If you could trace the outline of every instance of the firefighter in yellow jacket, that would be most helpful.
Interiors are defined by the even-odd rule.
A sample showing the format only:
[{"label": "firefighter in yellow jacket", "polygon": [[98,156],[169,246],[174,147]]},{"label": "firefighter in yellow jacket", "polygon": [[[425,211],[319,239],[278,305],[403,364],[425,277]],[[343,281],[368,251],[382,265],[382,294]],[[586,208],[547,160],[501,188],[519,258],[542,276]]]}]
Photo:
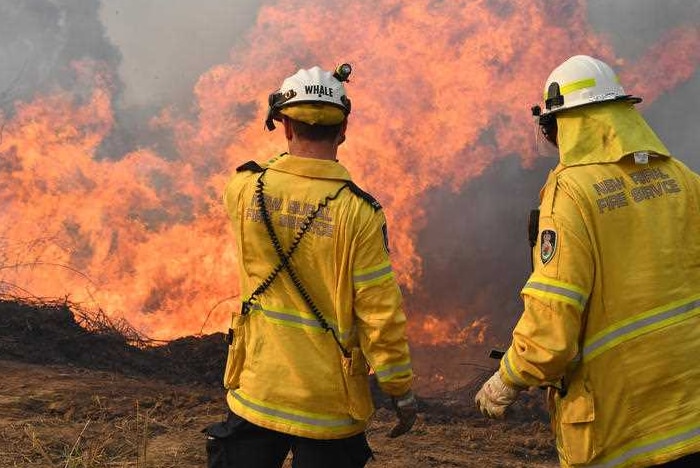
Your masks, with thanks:
[{"label": "firefighter in yellow jacket", "polygon": [[695,361],[700,348],[700,177],[670,155],[668,150],[633,106],[642,100],[625,94],[610,66],[592,57],[577,55],[564,62],[550,74],[545,87],[545,110],[533,108],[546,139],[558,146],[560,161],[541,191],[539,222],[533,249],[534,270],[521,292],[525,309],[513,332],[513,340],[497,370],[476,395],[476,406],[489,417],[501,417],[523,388],[548,386],[550,410],[561,465],[567,467],[591,466],[604,467],[700,466],[700,368]]},{"label": "firefighter in yellow jacket", "polygon": [[353,183],[347,169],[336,160],[338,146],[344,141],[350,105],[343,85],[352,70],[346,63],[331,72],[315,67],[295,73],[269,99],[268,129],[275,129],[275,121],[283,123],[289,151],[262,164],[250,162],[239,167],[226,188],[224,199],[237,242],[243,307],[231,324],[229,353],[224,379],[230,413],[227,421],[207,428],[209,466],[257,468],[280,467],[291,449],[294,468],[363,467],[372,455],[364,432],[374,411],[368,377],[371,367],[381,389],[391,397],[399,420],[390,435],[394,437],[409,431],[416,418],[416,400],[411,390],[413,375],[406,335],[401,293],[391,267],[385,218],[379,203]]}]

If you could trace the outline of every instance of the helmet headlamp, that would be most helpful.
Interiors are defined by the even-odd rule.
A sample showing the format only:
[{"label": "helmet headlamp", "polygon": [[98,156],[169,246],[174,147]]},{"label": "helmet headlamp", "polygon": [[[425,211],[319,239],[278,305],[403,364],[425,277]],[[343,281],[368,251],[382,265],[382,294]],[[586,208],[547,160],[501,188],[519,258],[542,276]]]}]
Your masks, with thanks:
[{"label": "helmet headlamp", "polygon": [[337,67],[332,76],[341,82],[349,82],[349,77],[352,71],[351,65],[347,63],[343,63]]}]

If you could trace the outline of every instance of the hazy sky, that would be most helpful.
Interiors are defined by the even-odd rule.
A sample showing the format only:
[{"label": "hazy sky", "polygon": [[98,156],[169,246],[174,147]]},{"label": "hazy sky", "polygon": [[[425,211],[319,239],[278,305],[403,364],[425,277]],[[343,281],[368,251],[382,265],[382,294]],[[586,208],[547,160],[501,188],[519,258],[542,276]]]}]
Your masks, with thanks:
[{"label": "hazy sky", "polygon": [[212,65],[226,62],[230,50],[254,22],[260,1],[256,0],[133,0],[103,0],[100,17],[106,28],[108,37],[117,45],[122,55],[119,71],[126,86],[123,98],[126,105],[156,105],[181,101],[187,97],[198,77]]},{"label": "hazy sky", "polygon": [[[591,23],[610,38],[618,54],[633,58],[645,52],[649,45],[654,43],[665,30],[680,25],[689,25],[700,28],[700,1],[696,0],[589,0],[588,4]],[[645,111],[645,117],[674,154],[682,159],[696,171],[700,171],[700,132],[696,132],[697,122],[683,121],[679,116],[697,115],[700,104],[700,72],[696,71],[693,78],[659,99]]]},{"label": "hazy sky", "polygon": [[[176,99],[191,90],[194,80],[213,64],[225,62],[230,50],[254,23],[261,0],[126,0],[102,0],[100,16],[109,37],[123,55],[119,69],[126,86],[124,97],[127,103],[148,104]],[[591,23],[609,37],[620,54],[635,57],[645,51],[649,44],[655,42],[661,32],[681,23],[700,23],[700,2],[696,0],[589,0],[588,5]]]},{"label": "hazy sky", "polygon": [[[260,0],[138,0],[103,0],[99,15],[105,27],[107,38],[121,53],[119,69],[124,88],[120,103],[127,108],[131,106],[154,108],[169,104],[185,105],[190,102],[193,85],[202,73],[213,65],[226,62],[230,51],[254,24],[258,10],[264,2]],[[610,39],[620,56],[634,59],[656,41],[663,32],[680,24],[700,25],[700,0],[589,0],[588,6],[591,24]],[[700,132],[690,132],[687,125],[670,124],[668,117],[675,114],[688,115],[683,109],[696,109],[700,104],[700,74],[696,73],[693,79],[661,99],[647,111],[647,117],[675,154],[687,155],[700,146]],[[689,164],[700,171],[700,158],[691,158]]]},{"label": "hazy sky", "polygon": [[680,24],[700,24],[700,1],[696,0],[588,0],[589,18],[592,24],[604,32],[612,41],[619,53],[634,57],[644,52],[650,43],[654,43],[662,32]]},{"label": "hazy sky", "polygon": [[[258,0],[97,0],[86,1],[66,0],[3,0],[0,4],[0,108],[15,98],[28,98],[65,74],[65,64],[76,58],[88,56],[105,61],[118,67],[120,82],[116,105],[124,109],[136,107],[152,111],[169,104],[186,105],[191,101],[193,85],[204,72],[214,65],[228,62],[230,54],[255,24],[258,11],[266,3],[284,3]],[[698,27],[700,23],[700,0],[588,0],[590,23],[614,44],[618,56],[633,60],[655,42],[664,31],[682,24]],[[647,115],[663,136],[677,146],[671,150],[686,152],[700,145],[700,132],[689,132],[686,125],[669,125],[666,117],[679,108],[695,108],[700,105],[700,78],[697,73],[694,78],[663,98],[647,111]]]}]

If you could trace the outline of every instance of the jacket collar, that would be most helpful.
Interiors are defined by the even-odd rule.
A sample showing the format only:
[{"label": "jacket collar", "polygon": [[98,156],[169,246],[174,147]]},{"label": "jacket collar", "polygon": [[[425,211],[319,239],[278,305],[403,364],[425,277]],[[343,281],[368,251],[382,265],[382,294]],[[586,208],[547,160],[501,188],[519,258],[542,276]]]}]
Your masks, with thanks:
[{"label": "jacket collar", "polygon": [[333,161],[301,157],[283,153],[283,154],[271,160],[267,166],[268,169],[295,175],[300,176],[315,178],[349,181],[351,178],[347,169],[337,161]]}]

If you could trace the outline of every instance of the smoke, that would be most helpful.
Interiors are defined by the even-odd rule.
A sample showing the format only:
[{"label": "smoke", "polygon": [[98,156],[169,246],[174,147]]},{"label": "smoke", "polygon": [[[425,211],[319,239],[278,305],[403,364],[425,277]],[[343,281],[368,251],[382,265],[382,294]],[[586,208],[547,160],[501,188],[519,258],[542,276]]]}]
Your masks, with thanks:
[{"label": "smoke", "polygon": [[[531,269],[530,249],[527,238],[528,211],[537,207],[539,191],[546,179],[548,171],[557,164],[556,156],[537,159],[531,167],[523,167],[519,155],[510,155],[495,162],[479,177],[469,181],[456,192],[447,187],[434,188],[425,198],[427,218],[425,226],[418,235],[417,248],[423,260],[423,278],[419,287],[409,299],[417,310],[455,311],[455,304],[461,304],[468,313],[456,319],[465,324],[474,316],[490,318],[489,340],[493,343],[506,343],[522,309],[519,293]],[[611,41],[618,58],[615,67],[619,72],[642,56],[671,29],[681,27],[700,29],[700,2],[641,0],[591,0],[586,4],[591,26]],[[688,81],[661,95],[650,105],[641,107],[642,112],[672,153],[696,171],[700,171],[700,134],[697,130],[697,122],[700,117],[700,69]],[[686,51],[670,51],[682,59]],[[664,71],[650,69],[649,74],[654,75]],[[461,156],[468,162],[471,155],[467,153]],[[571,49],[571,55],[583,52]]]},{"label": "smoke", "polygon": [[[528,210],[536,207],[539,189],[557,158],[534,155],[528,109],[540,98],[542,85],[551,68],[568,55],[586,53],[613,60],[628,91],[648,98],[640,108],[675,155],[700,171],[698,119],[700,18],[698,2],[641,0],[568,0],[564,2],[492,0],[451,2],[260,0],[3,0],[0,4],[0,155],[2,223],[29,237],[50,232],[62,242],[46,242],[55,258],[96,279],[90,294],[110,311],[120,309],[139,325],[162,332],[162,338],[199,330],[202,310],[235,293],[236,266],[219,200],[226,173],[243,160],[264,158],[285,147],[281,135],[262,133],[265,95],[298,67],[349,60],[356,66],[350,87],[354,107],[349,137],[340,157],[363,187],[378,197],[386,208],[399,276],[407,292],[407,307],[417,323],[426,313],[465,329],[487,316],[492,337],[504,342],[520,311],[519,290],[531,269],[526,231]],[[45,280],[76,291],[79,280],[48,274],[24,285],[30,290]],[[90,208],[76,208],[90,198]],[[682,35],[667,38],[681,27]]]},{"label": "smoke", "polygon": [[[95,1],[65,0],[61,1],[39,0],[3,0],[0,4],[0,110],[11,114],[14,102],[29,100],[38,94],[50,92],[60,88],[80,96],[82,91],[71,70],[71,62],[86,59],[99,62],[108,68],[115,68],[120,59],[120,54],[116,46],[105,37],[103,28],[97,17],[99,4]],[[117,92],[120,84],[116,82],[114,88]]]},{"label": "smoke", "polygon": [[[683,0],[666,0],[662,2],[655,0],[590,0],[587,5],[591,25],[610,40],[622,61],[621,65],[636,60],[658,41],[672,28],[685,27],[700,31],[700,2]],[[697,120],[700,107],[700,71],[696,71],[692,78],[659,98],[651,105],[642,110],[649,122],[674,155],[685,162],[696,171],[700,171],[700,132],[697,132]],[[682,60],[687,51],[679,50],[667,52]],[[663,70],[654,69],[655,65],[649,64],[649,74],[663,73]]]},{"label": "smoke", "polygon": [[592,26],[600,32],[606,35],[613,44],[617,53],[624,57],[632,59],[638,58],[652,45],[658,41],[665,32],[672,28],[684,25],[697,27],[700,22],[700,3],[695,1],[679,0],[665,0],[661,3],[657,0],[588,0],[587,7],[590,21]]},{"label": "smoke", "polygon": [[144,147],[154,148],[164,157],[175,160],[178,156],[170,129],[154,129],[148,124],[153,115],[165,108],[190,109],[193,99],[193,90],[199,77],[212,66],[228,61],[230,51],[242,41],[243,34],[254,22],[260,0],[205,0],[194,2],[187,0],[156,0],[135,2],[128,0],[110,0],[102,4],[99,17],[105,27],[107,35],[122,53],[123,58],[119,64],[118,75],[125,88],[115,104],[115,129],[101,145],[98,156],[112,158],[128,150]]},{"label": "smoke", "polygon": [[428,220],[418,237],[418,247],[423,259],[424,274],[419,288],[411,298],[416,308],[442,312],[455,310],[455,303],[462,306],[456,310],[464,310],[464,315],[456,318],[458,323],[467,323],[475,317],[490,317],[490,339],[501,343],[506,341],[519,315],[521,304],[518,294],[530,272],[531,262],[527,231],[530,210],[537,208],[539,191],[547,176],[548,171],[556,165],[556,157],[544,157],[536,160],[530,168],[522,168],[520,156],[512,155],[494,162],[480,177],[473,180],[455,194],[444,188],[433,189],[425,198]]},{"label": "smoke", "polygon": [[40,93],[46,93],[60,89],[79,97],[84,91],[72,72],[71,64],[80,60],[90,60],[103,66],[110,78],[114,113],[114,127],[99,149],[97,157],[115,158],[140,147],[151,147],[166,157],[175,158],[172,136],[166,131],[149,129],[148,120],[165,107],[190,108],[193,98],[192,90],[199,76],[212,66],[227,61],[229,52],[241,39],[242,35],[254,22],[260,0],[205,0],[194,2],[187,0],[156,0],[135,2],[128,0],[4,0],[0,5],[0,110],[11,116],[14,102],[29,100]]},{"label": "smoke", "polygon": [[123,59],[119,65],[119,74],[125,85],[121,106],[126,107],[141,107],[154,108],[174,105],[189,105],[195,83],[206,70],[214,65],[227,62],[230,52],[242,39],[242,34],[254,23],[261,0],[200,0],[196,2],[189,0],[155,0],[135,2],[131,0],[110,0],[103,2],[100,12],[100,19],[104,23],[108,37],[121,50]]},{"label": "smoke", "polygon": [[700,109],[700,72],[696,72],[692,79],[676,88],[650,106],[645,113],[648,121],[673,154],[695,171],[700,173],[700,134],[697,130],[698,109]]},{"label": "smoke", "polygon": [[[235,47],[255,47],[243,44],[245,35],[254,24],[259,10],[265,2],[261,0],[205,0],[197,2],[186,0],[154,0],[134,2],[129,0],[91,1],[69,0],[5,0],[0,5],[0,109],[11,113],[13,101],[29,99],[37,93],[47,92],[56,86],[79,93],[78,85],[70,73],[70,62],[86,58],[100,62],[113,72],[112,83],[116,125],[99,152],[98,156],[113,157],[139,147],[153,147],[165,156],[176,157],[169,132],[147,130],[149,119],[163,108],[174,106],[187,109],[192,103],[192,91],[199,77],[212,66],[227,62]],[[590,25],[613,44],[622,66],[628,61],[635,61],[668,30],[682,25],[697,28],[700,23],[700,3],[683,0],[590,0],[586,4]],[[697,72],[693,78],[643,110],[648,119],[673,152],[696,170],[700,170],[700,157],[695,149],[700,146],[700,133],[693,131],[692,120],[677,117],[694,115],[700,105],[700,76]],[[507,4],[500,4],[500,9],[507,9]]]}]

